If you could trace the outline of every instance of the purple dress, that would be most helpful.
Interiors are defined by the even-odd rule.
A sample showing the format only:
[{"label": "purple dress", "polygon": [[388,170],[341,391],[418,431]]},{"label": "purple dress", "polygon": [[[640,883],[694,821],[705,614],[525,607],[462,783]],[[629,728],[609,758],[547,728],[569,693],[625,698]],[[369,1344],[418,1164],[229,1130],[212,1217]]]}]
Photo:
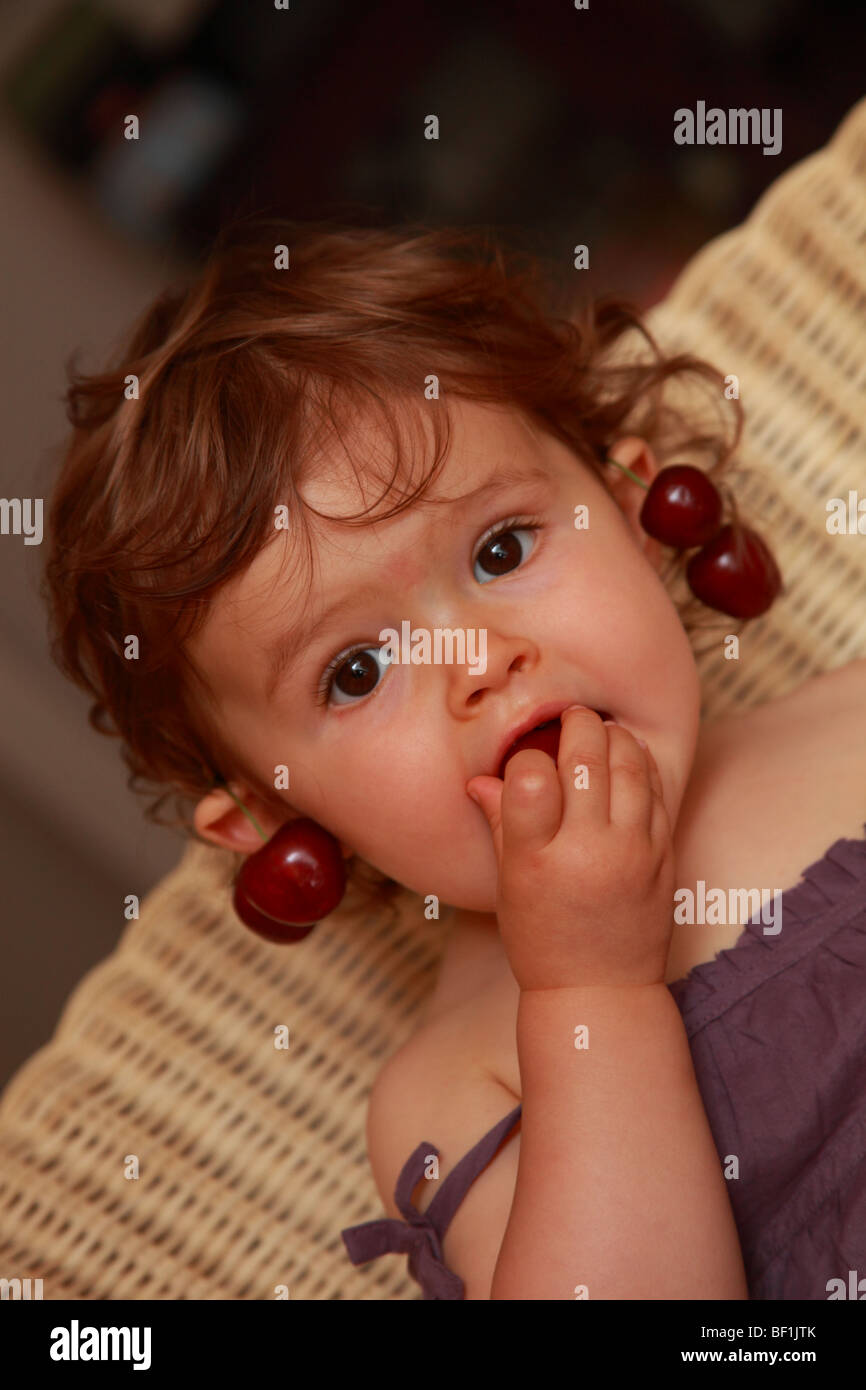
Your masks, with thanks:
[{"label": "purple dress", "polygon": [[[839,839],[781,897],[782,931],[765,936],[760,914],[746,925],[736,944],[668,986],[682,1014],[709,1123],[725,1173],[735,1168],[728,1156],[738,1159],[739,1174],[727,1179],[751,1300],[790,1300],[856,1296],[856,1282],[866,1276],[866,840]],[[408,1158],[396,1186],[395,1200],[406,1221],[383,1218],[342,1230],[350,1261],[358,1265],[389,1251],[409,1254],[408,1268],[428,1299],[463,1299],[463,1282],[444,1262],[441,1241],[460,1200],[520,1118],[519,1105],[480,1140],[448,1174],[424,1214],[410,1200],[435,1145],[422,1141]]]}]

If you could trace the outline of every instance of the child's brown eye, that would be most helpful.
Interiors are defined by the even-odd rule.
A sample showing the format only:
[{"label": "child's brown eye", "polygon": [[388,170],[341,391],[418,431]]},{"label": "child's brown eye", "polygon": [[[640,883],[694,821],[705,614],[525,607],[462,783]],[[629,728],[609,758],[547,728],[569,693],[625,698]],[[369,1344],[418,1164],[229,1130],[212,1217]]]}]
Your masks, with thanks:
[{"label": "child's brown eye", "polygon": [[522,543],[516,539],[521,535],[533,535],[539,528],[534,525],[518,525],[510,524],[501,528],[483,544],[476,557],[474,565],[483,565],[488,572],[487,578],[494,578],[510,572],[521,564],[526,557],[523,551]]},{"label": "child's brown eye", "polygon": [[335,703],[348,703],[357,698],[368,695],[378,685],[381,664],[388,665],[386,660],[383,664],[379,647],[358,648],[337,657],[324,672],[319,691],[320,700],[324,703],[333,694],[341,694],[345,699],[336,699]]}]

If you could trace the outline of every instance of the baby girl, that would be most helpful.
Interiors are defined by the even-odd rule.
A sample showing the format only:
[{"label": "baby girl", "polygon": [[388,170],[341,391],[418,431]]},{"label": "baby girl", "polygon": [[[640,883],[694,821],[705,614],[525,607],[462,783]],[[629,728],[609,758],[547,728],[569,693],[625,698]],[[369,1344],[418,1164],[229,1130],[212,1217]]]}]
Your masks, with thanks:
[{"label": "baby girl", "polygon": [[[820,1299],[866,1255],[866,1179],[859,1158],[866,1105],[861,997],[866,953],[866,660],[810,680],[789,696],[707,724],[691,636],[701,625],[729,644],[744,626],[680,593],[686,558],[651,537],[640,522],[646,489],[664,466],[688,461],[719,481],[735,453],[743,420],[716,369],[688,354],[666,359],[629,305],[615,298],[557,307],[535,264],[468,232],[255,225],[224,239],[190,289],[167,294],[148,312],[112,371],[73,382],[69,408],[76,429],[52,500],[45,588],[60,667],[94,696],[93,726],[120,736],[133,788],[145,781],[176,801],[175,824],[246,857],[290,819],[311,818],[337,841],[354,885],[383,904],[405,888],[441,910],[443,948],[438,977],[410,1041],[388,1060],[372,1090],[367,1127],[369,1159],[387,1217],[342,1233],[354,1262],[402,1250],[428,1299]],[[782,919],[675,921],[674,893],[703,886],[778,890]],[[485,663],[388,660],[382,634],[403,628],[484,633]],[[707,388],[717,407],[717,428],[664,401],[667,382]],[[620,352],[635,333],[643,352]]]}]

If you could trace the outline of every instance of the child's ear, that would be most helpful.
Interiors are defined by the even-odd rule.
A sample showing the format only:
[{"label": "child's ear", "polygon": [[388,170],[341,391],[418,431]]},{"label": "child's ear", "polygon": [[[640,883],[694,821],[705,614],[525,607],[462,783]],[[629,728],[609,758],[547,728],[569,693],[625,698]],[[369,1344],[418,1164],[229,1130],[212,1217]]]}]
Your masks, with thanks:
[{"label": "child's ear", "polygon": [[626,436],[619,439],[607,450],[608,457],[632,471],[648,485],[643,488],[613,463],[605,468],[605,480],[609,490],[649,561],[658,569],[662,555],[662,546],[644,531],[638,519],[649,488],[660,470],[658,462],[649,444],[638,436]]},{"label": "child's ear", "polygon": [[[265,841],[225,788],[219,786],[206,794],[197,804],[193,818],[194,827],[200,837],[216,845],[247,855],[262,847]],[[286,816],[281,817],[248,787],[232,782],[232,789],[251,813],[268,839],[273,835]]]},{"label": "child's ear", "polygon": [[[219,787],[212,790],[199,801],[195,809],[193,820],[195,829],[199,836],[213,844],[246,855],[254,853],[264,845],[265,841],[225,788]],[[232,790],[252,814],[268,840],[286,820],[298,818],[302,813],[287,805],[284,814],[276,813],[272,806],[241,782],[231,782]],[[350,857],[354,851],[340,840],[341,850],[344,858]]]}]

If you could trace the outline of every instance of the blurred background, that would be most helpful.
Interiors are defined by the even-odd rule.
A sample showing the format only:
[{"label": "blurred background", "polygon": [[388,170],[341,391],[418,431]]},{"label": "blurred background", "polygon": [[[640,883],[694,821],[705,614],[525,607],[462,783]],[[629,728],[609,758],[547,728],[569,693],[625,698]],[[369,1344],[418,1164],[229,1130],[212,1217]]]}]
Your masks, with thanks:
[{"label": "blurred background", "polygon": [[[865,89],[866,13],[862,4],[824,0],[594,0],[581,10],[570,0],[387,0],[360,4],[339,0],[7,0],[0,4],[0,169],[5,215],[0,233],[3,305],[3,498],[49,497],[64,432],[65,367],[74,352],[81,368],[96,369],[153,295],[201,256],[223,222],[257,211],[311,218],[339,213],[364,222],[484,223],[514,243],[557,261],[572,276],[572,247],[586,242],[592,255],[581,285],[587,293],[624,292],[645,309],[662,299],[683,265],[706,241],[741,222],[774,178],[825,143]],[[89,730],[86,699],[51,664],[39,591],[41,549],[12,534],[0,536],[0,895],[3,906],[0,992],[0,1085],[51,1035],[69,990],[118,943],[125,894],[143,894],[181,857],[184,839],[148,825],[127,786],[116,744]],[[782,109],[782,151],[767,157],[759,145],[679,146],[673,141],[674,110],[707,106]],[[139,140],[123,139],[125,117],[140,120]],[[424,139],[425,117],[440,120],[439,141]]]}]

